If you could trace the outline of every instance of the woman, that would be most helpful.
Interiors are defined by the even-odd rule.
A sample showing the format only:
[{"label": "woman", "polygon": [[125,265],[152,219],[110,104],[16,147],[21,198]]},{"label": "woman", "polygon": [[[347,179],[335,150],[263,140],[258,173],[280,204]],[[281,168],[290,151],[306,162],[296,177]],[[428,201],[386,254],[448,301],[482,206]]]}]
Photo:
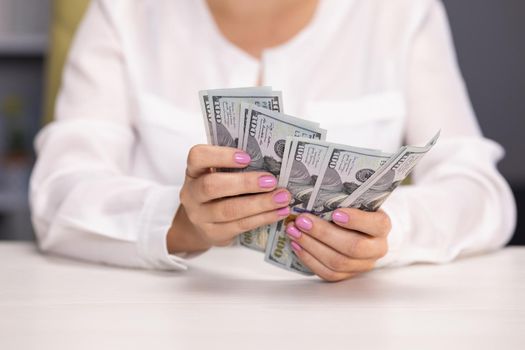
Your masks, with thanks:
[{"label": "woman", "polygon": [[506,244],[515,225],[515,206],[509,187],[494,166],[504,153],[500,146],[482,137],[459,72],[443,5],[437,0],[256,0],[176,0],[155,1],[94,0],[79,30],[66,67],[54,123],[46,127],[37,138],[38,161],[31,181],[31,201],[34,224],[42,251],[120,266],[183,270],[185,255],[230,243],[240,232],[283,219],[291,194],[276,187],[275,177],[268,173],[210,173],[209,168],[244,168],[250,157],[238,150],[197,144],[205,143],[205,132],[200,115],[197,92],[207,88],[270,85],[284,93],[285,113],[317,121],[327,128],[330,141],[390,151],[396,150],[402,143],[422,144],[438,130],[442,130],[440,141],[418,166],[413,176],[413,185],[397,189],[378,213],[368,213],[354,209],[339,209],[330,223],[303,214],[287,229],[300,260],[321,278],[335,282],[379,266],[393,266],[421,262],[443,263],[464,255],[490,251]]}]

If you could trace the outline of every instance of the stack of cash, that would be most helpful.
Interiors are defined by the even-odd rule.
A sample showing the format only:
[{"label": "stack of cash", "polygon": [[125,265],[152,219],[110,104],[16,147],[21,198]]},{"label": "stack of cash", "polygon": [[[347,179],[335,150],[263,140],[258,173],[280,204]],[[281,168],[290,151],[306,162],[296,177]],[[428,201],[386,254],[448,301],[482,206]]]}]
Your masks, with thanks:
[{"label": "stack of cash", "polygon": [[[240,245],[265,253],[265,261],[288,270],[308,275],[312,272],[301,263],[291,248],[290,242],[285,232],[286,225],[302,213],[310,213],[331,221],[331,213],[337,208],[350,207],[368,211],[376,211],[399,184],[406,178],[417,163],[433,146],[439,137],[439,132],[424,147],[404,146],[393,154],[373,150],[325,142],[327,132],[316,123],[283,114],[282,92],[273,91],[270,87],[252,87],[248,88],[206,90],[199,94],[209,144],[239,148],[251,155],[251,163],[244,169],[236,171],[268,171],[278,178],[279,187],[287,188],[292,195],[290,216],[274,224],[258,228],[240,235]],[[229,168],[220,171],[235,171]]]}]

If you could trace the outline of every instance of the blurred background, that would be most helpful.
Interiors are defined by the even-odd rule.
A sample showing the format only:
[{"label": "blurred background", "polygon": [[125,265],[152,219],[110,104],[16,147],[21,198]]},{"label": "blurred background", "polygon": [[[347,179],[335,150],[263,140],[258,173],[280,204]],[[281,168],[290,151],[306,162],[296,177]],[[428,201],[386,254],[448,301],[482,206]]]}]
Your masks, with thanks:
[{"label": "blurred background", "polygon": [[[35,135],[44,122],[52,118],[53,102],[59,82],[62,64],[74,29],[89,0],[0,0],[0,239],[15,240],[34,240],[30,219],[27,197],[28,180],[34,159],[32,143]],[[525,151],[525,41],[522,37],[525,33],[525,0],[444,0],[450,20],[461,67],[474,106],[485,135],[503,145],[507,152],[506,158],[498,166],[511,185],[518,204],[519,221],[512,244],[525,244],[524,222],[525,200],[525,157],[520,153]]]}]

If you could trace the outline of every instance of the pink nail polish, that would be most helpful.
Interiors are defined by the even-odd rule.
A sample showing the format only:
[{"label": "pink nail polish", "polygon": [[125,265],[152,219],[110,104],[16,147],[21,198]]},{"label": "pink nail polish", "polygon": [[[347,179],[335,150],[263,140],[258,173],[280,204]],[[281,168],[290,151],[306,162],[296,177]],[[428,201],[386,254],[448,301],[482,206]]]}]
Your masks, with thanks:
[{"label": "pink nail polish", "polygon": [[245,165],[250,163],[251,162],[251,158],[248,153],[242,152],[236,152],[234,155],[234,161],[239,164]]},{"label": "pink nail polish", "polygon": [[266,176],[261,176],[258,181],[259,186],[262,188],[272,188],[276,186],[277,185],[277,181],[275,177],[274,176],[264,175]]},{"label": "pink nail polish", "polygon": [[290,226],[286,229],[286,233],[292,237],[296,239],[298,239],[301,237],[302,233],[294,226]]},{"label": "pink nail polish", "polygon": [[298,253],[302,251],[302,247],[294,241],[291,241],[291,247],[294,252]]},{"label": "pink nail polish", "polygon": [[290,209],[289,207],[285,207],[283,208],[282,208],[278,210],[277,209],[277,214],[280,216],[286,217],[287,216],[290,214]]},{"label": "pink nail polish", "polygon": [[283,191],[274,195],[273,199],[275,203],[288,203],[289,201],[289,196],[287,192]]},{"label": "pink nail polish", "polygon": [[305,217],[301,216],[295,220],[295,224],[301,229],[306,231],[310,230],[313,226],[313,224],[311,220]]},{"label": "pink nail polish", "polygon": [[348,223],[349,219],[349,216],[345,213],[341,211],[334,211],[332,215],[332,220],[336,222],[344,224]]}]

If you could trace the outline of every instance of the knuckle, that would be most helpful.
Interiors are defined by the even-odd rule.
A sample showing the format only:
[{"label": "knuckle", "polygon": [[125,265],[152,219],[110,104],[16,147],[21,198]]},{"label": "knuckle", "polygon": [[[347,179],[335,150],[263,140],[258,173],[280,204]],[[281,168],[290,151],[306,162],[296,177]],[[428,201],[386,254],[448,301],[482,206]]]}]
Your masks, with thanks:
[{"label": "knuckle", "polygon": [[364,261],[360,261],[356,262],[354,267],[352,270],[353,273],[365,273],[373,269],[375,265],[375,261],[369,260],[362,260]]},{"label": "knuckle", "polygon": [[199,226],[199,222],[200,222],[198,213],[197,213],[193,210],[186,210],[186,214],[188,219],[193,225],[198,226]]},{"label": "knuckle", "polygon": [[257,195],[255,196],[253,201],[253,205],[260,209],[261,212],[270,210],[278,208],[281,208],[283,205],[276,202],[274,199],[276,192],[272,192],[261,195]]},{"label": "knuckle", "polygon": [[201,191],[204,196],[208,198],[213,197],[214,193],[215,195],[216,188],[214,179],[213,174],[210,174],[203,176],[201,182]]},{"label": "knuckle", "polygon": [[187,184],[184,184],[179,193],[179,198],[180,202],[186,206],[190,205],[197,202],[197,199],[192,193],[194,189],[193,183],[191,186]]},{"label": "knuckle", "polygon": [[390,217],[385,213],[380,211],[381,215],[379,215],[379,223],[382,233],[386,235],[387,234],[390,232],[391,226],[391,222]]},{"label": "knuckle", "polygon": [[375,265],[375,261],[372,261],[368,263],[364,266],[363,272],[368,272],[374,269]]},{"label": "knuckle", "polygon": [[381,240],[379,244],[378,253],[379,258],[381,258],[385,256],[387,254],[388,250],[388,243],[386,239],[382,240]]},{"label": "knuckle", "polygon": [[239,210],[238,211],[238,206],[235,205],[229,202],[224,202],[220,207],[218,213],[219,219],[222,221],[230,221],[236,218]]},{"label": "knuckle", "polygon": [[346,267],[346,259],[342,256],[338,255],[334,255],[329,259],[327,263],[329,268],[334,271],[344,271]]},{"label": "knuckle", "polygon": [[253,225],[252,224],[251,220],[248,218],[242,218],[237,221],[237,227],[239,232],[245,232],[251,230]]},{"label": "knuckle", "polygon": [[254,183],[253,178],[253,177],[255,174],[246,173],[242,173],[241,175],[240,184],[241,185],[244,192],[249,192],[252,188],[253,187],[252,184]]},{"label": "knuckle", "polygon": [[187,162],[188,165],[192,165],[197,163],[199,161],[201,153],[202,153],[203,145],[195,145],[193,146],[192,146],[188,153]]},{"label": "knuckle", "polygon": [[[243,207],[250,211],[252,213],[256,213],[253,215],[259,214],[263,214],[269,211],[282,207],[282,205],[278,205],[273,199],[273,194],[267,195],[256,194],[248,199],[248,197],[245,203],[243,203]],[[264,221],[270,217],[268,215],[264,215]]]},{"label": "knuckle", "polygon": [[352,237],[349,241],[346,247],[345,253],[349,256],[356,257],[360,252],[362,248],[363,244],[363,239],[359,237]]}]

